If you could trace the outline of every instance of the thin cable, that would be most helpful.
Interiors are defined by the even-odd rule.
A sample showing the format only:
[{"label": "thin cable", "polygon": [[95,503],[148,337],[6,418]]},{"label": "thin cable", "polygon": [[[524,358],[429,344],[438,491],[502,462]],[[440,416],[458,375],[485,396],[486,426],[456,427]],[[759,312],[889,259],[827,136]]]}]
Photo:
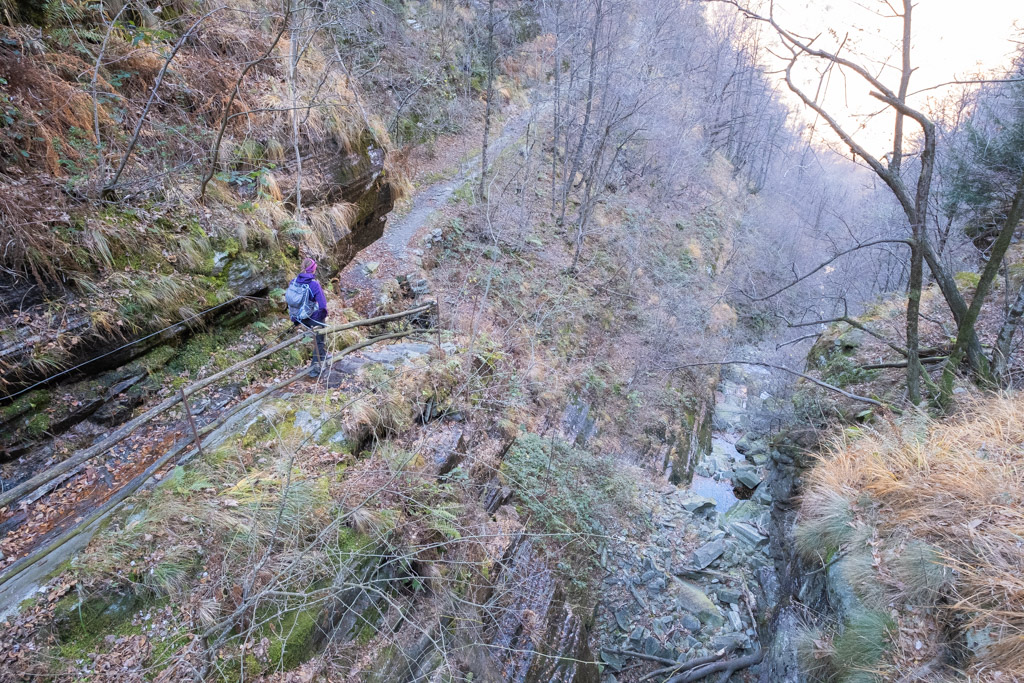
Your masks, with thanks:
[{"label": "thin cable", "polygon": [[214,310],[243,299],[259,299],[260,297],[237,296],[232,299],[195,314],[169,326],[116,348],[110,351],[55,374],[17,392],[3,397],[0,400],[12,399],[35,388],[48,383],[55,379],[94,362],[105,357],[113,354],[186,323],[194,318],[201,317]]}]

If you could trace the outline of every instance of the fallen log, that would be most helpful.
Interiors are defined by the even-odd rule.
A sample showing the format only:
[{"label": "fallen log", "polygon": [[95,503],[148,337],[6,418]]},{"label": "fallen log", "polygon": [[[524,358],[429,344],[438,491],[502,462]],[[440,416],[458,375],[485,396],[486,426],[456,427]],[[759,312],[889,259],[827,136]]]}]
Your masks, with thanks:
[{"label": "fallen log", "polygon": [[[894,369],[899,368],[906,368],[908,364],[907,360],[899,362],[887,362],[860,366],[860,369],[865,370]],[[939,363],[946,360],[947,356],[931,356],[918,358],[921,364],[930,364]]]},{"label": "fallen log", "polygon": [[[20,484],[0,494],[0,509],[6,507],[54,479],[101,454],[125,439],[141,426],[178,404],[182,400],[208,386],[302,340],[306,333],[302,333],[293,337],[211,376],[193,384],[132,420],[98,443],[78,452]],[[387,322],[430,310],[432,303],[393,314],[341,324],[323,329],[318,333],[328,335],[355,328]]]}]

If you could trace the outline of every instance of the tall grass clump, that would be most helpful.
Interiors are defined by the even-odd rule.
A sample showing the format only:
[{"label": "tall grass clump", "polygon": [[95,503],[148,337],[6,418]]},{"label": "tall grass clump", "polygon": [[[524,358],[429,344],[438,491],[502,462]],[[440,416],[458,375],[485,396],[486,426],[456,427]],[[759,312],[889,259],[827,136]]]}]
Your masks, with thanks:
[{"label": "tall grass clump", "polygon": [[795,532],[795,542],[800,553],[807,559],[829,558],[851,539],[853,530],[853,512],[850,499],[839,491],[824,487],[810,490],[804,497],[801,512],[801,518]]},{"label": "tall grass clump", "polygon": [[834,553],[870,552],[870,570],[858,572],[857,583],[864,587],[874,580],[898,615],[897,629],[910,613],[927,614],[943,627],[928,635],[935,647],[963,653],[957,666],[971,675],[998,671],[1009,680],[1024,680],[1024,552],[1021,548],[1024,526],[1024,398],[1011,394],[969,404],[961,414],[944,420],[896,424],[857,435],[842,435],[808,475],[796,536],[799,549],[809,559],[816,556],[826,563]]}]

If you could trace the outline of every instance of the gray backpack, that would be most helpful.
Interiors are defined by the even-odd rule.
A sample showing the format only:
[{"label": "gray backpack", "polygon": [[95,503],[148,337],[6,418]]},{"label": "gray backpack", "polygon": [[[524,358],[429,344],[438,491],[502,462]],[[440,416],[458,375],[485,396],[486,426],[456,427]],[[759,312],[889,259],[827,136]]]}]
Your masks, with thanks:
[{"label": "gray backpack", "polygon": [[301,321],[310,318],[317,309],[317,304],[311,293],[310,287],[306,284],[302,284],[293,279],[285,292],[285,301],[287,305],[290,318],[297,321]]}]

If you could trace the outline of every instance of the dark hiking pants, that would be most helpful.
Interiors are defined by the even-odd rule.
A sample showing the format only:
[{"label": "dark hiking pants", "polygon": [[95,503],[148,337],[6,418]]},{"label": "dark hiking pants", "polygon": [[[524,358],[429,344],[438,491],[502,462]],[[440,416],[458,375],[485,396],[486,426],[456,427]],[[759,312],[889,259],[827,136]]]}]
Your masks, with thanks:
[{"label": "dark hiking pants", "polygon": [[318,365],[326,359],[326,349],[325,336],[317,331],[317,328],[326,327],[325,323],[309,318],[302,320],[301,324],[313,331],[314,343],[314,352],[312,362],[313,365]]}]

